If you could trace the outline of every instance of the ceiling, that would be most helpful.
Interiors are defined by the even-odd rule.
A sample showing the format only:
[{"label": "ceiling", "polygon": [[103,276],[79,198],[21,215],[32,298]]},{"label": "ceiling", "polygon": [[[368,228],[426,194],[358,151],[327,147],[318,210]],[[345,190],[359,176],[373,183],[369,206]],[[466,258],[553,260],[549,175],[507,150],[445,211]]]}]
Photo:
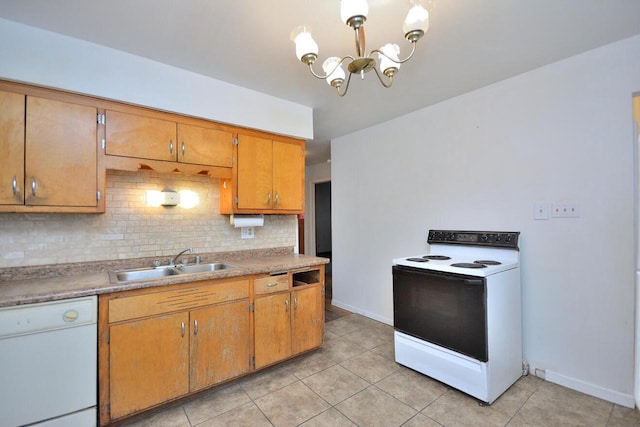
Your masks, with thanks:
[{"label": "ceiling", "polygon": [[[530,70],[640,33],[640,0],[437,0],[430,16],[430,29],[418,44],[414,58],[401,67],[392,88],[384,89],[371,72],[363,80],[354,75],[348,94],[342,99],[325,81],[314,78],[297,58],[289,34],[294,27],[303,24],[310,25],[320,49],[316,72],[328,56],[355,55],[354,32],[340,21],[340,0],[284,0],[268,1],[246,0],[125,0],[92,1],[82,0],[0,0],[0,17],[124,51],[308,106],[313,107],[314,139],[307,144],[309,164],[328,160],[328,142],[332,139]],[[411,45],[403,39],[402,24],[408,8],[407,0],[369,0],[369,13],[365,27],[368,51],[388,42],[398,43],[403,58]]]}]

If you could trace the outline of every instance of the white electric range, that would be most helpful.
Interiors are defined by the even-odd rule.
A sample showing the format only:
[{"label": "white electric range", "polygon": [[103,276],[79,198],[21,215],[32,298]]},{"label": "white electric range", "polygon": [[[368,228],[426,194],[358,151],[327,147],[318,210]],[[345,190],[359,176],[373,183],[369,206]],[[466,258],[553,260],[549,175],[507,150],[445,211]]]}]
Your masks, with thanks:
[{"label": "white electric range", "polygon": [[434,378],[477,398],[488,405],[496,399],[522,375],[522,343],[519,232],[505,232],[430,230],[428,236],[429,252],[393,260],[394,329],[395,353],[397,362]]}]

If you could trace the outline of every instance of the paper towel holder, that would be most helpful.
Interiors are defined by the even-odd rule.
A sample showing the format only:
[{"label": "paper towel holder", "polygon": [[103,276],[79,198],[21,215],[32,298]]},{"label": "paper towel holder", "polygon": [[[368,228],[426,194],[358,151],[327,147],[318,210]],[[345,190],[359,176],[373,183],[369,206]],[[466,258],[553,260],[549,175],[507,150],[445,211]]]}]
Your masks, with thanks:
[{"label": "paper towel holder", "polygon": [[264,214],[254,215],[238,215],[230,214],[230,224],[237,228],[243,227],[247,227],[264,226]]}]

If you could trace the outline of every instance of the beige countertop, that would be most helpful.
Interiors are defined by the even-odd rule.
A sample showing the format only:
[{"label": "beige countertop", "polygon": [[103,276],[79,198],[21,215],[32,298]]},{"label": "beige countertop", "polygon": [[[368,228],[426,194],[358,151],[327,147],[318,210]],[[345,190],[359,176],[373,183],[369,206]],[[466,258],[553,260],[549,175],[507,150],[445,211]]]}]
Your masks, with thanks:
[{"label": "beige countertop", "polygon": [[27,304],[136,289],[191,282],[203,280],[224,278],[256,274],[266,274],[284,272],[328,263],[329,259],[325,258],[273,251],[259,251],[207,254],[202,256],[202,262],[222,261],[234,268],[202,273],[177,275],[138,281],[116,281],[108,275],[110,271],[149,266],[148,260],[115,261],[100,263],[89,263],[85,266],[78,264],[68,264],[56,266],[48,266],[29,269],[25,268],[12,270],[6,269],[0,277],[0,307]]}]

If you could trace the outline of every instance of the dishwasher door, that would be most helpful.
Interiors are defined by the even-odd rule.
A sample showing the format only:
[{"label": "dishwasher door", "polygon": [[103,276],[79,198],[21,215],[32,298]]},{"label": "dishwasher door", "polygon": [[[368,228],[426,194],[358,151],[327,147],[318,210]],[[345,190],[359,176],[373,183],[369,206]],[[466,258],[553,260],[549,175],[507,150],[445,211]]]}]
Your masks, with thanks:
[{"label": "dishwasher door", "polygon": [[94,427],[97,423],[96,405],[97,399],[97,297],[93,296],[44,303],[0,308],[0,426],[12,427],[36,423],[43,426]]}]

